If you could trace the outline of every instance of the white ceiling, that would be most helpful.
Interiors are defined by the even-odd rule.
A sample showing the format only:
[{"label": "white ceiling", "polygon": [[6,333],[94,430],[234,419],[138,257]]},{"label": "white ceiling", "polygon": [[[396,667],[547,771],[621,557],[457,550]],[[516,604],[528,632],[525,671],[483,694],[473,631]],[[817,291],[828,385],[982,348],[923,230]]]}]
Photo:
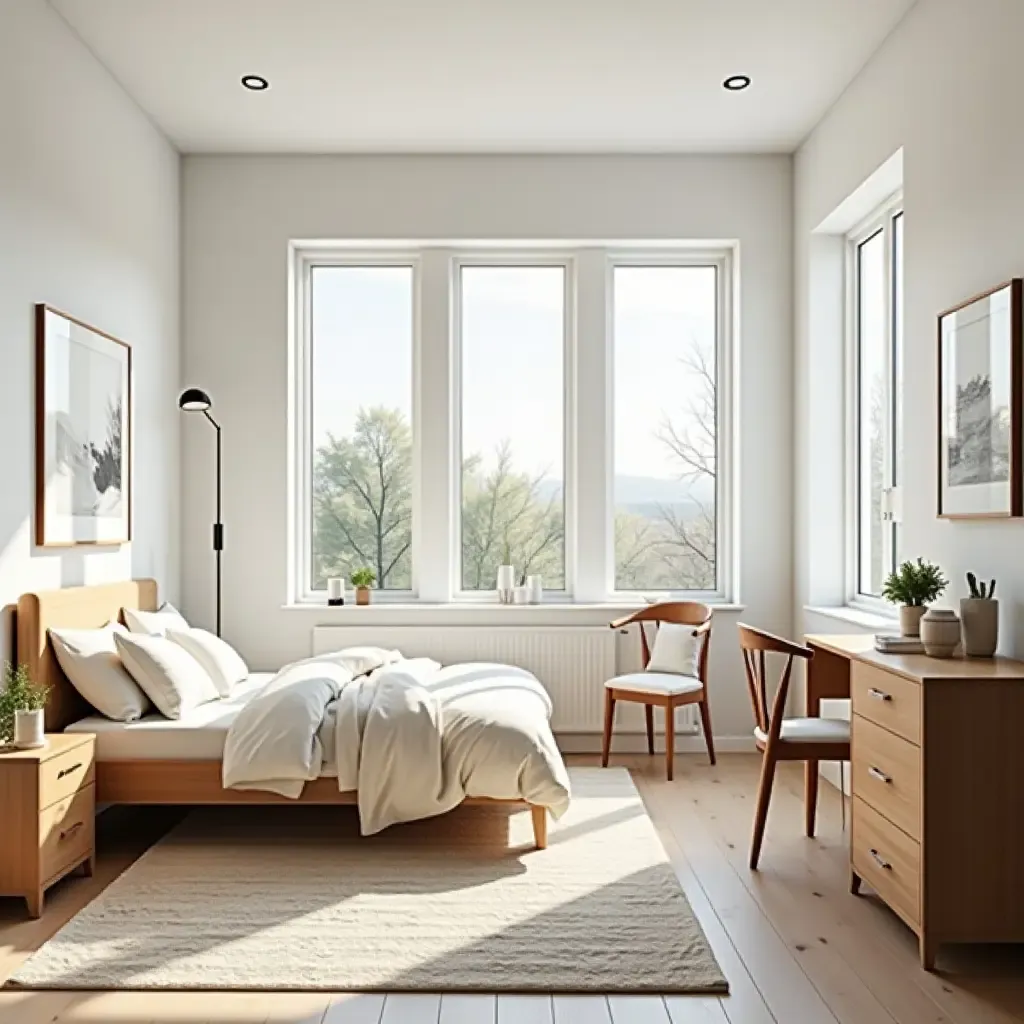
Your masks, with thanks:
[{"label": "white ceiling", "polygon": [[[791,151],[799,144],[911,6],[915,0],[50,0],[53,5],[179,148],[187,152],[600,152]],[[754,85],[744,93],[725,93],[720,84],[728,75],[750,74]],[[271,90],[257,95],[241,89],[239,78],[250,72],[271,81]]]}]

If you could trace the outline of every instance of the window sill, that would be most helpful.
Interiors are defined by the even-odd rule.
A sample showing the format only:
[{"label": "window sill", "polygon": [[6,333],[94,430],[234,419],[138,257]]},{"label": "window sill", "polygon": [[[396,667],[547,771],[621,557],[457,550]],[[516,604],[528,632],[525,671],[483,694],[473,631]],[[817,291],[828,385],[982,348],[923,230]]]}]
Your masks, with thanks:
[{"label": "window sill", "polygon": [[829,618],[865,629],[873,630],[897,628],[899,624],[897,618],[849,606],[805,606],[803,611]]},{"label": "window sill", "polygon": [[[552,601],[539,604],[503,605],[492,602],[457,602],[445,603],[380,601],[361,606],[349,603],[343,606],[329,606],[324,602],[309,601],[288,603],[281,606],[283,611],[303,612],[329,618],[392,617],[407,619],[460,619],[471,621],[480,619],[520,621],[538,619],[595,620],[629,613],[647,606],[646,602],[621,601],[601,603],[580,603]],[[714,613],[738,613],[745,609],[744,605],[729,603],[708,603]]]}]

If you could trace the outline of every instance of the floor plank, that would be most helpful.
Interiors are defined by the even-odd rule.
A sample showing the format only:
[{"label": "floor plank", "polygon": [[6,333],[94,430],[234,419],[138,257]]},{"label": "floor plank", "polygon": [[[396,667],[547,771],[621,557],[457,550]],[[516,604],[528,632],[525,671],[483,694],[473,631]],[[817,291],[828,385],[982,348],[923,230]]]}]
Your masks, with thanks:
[{"label": "floor plank", "polygon": [[721,1001],[714,998],[682,996],[667,996],[664,1001],[672,1024],[731,1024]]},{"label": "floor plank", "polygon": [[381,1024],[438,1024],[440,1012],[441,998],[439,994],[414,993],[387,994],[384,1004]]},{"label": "floor plank", "polygon": [[611,1024],[610,1011],[607,998],[599,995],[555,995],[553,998],[554,1024]]},{"label": "floor plank", "polygon": [[441,998],[439,1024],[495,1024],[497,1011],[495,995],[489,994],[467,994],[445,993]]},{"label": "floor plank", "polygon": [[334,996],[324,1017],[323,1024],[379,1024],[382,1016],[385,998],[381,993],[347,993]]},{"label": "floor plank", "polygon": [[609,1008],[613,1024],[671,1024],[663,998],[659,996],[645,995],[632,996],[615,994],[608,997]]},{"label": "floor plank", "polygon": [[551,995],[518,994],[501,993],[497,997],[497,1024],[554,1024],[552,1000]]}]

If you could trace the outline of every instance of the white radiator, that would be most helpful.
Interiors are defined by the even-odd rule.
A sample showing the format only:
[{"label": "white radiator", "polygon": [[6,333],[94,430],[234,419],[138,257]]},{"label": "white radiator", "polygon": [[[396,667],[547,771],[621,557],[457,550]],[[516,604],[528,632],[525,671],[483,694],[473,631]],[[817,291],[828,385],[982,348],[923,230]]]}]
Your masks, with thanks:
[{"label": "white radiator", "polygon": [[[512,664],[532,672],[545,685],[553,700],[552,729],[561,734],[601,734],[603,726],[604,681],[617,675],[616,633],[606,627],[424,626],[367,626],[316,626],[313,630],[313,654],[318,654],[348,646],[368,644],[401,650],[408,657],[431,657],[445,664],[469,661],[485,661]],[[616,714],[616,734],[642,732],[644,728],[641,707],[620,705]],[[678,711],[677,727],[683,734],[695,731],[696,720],[690,707]]]}]

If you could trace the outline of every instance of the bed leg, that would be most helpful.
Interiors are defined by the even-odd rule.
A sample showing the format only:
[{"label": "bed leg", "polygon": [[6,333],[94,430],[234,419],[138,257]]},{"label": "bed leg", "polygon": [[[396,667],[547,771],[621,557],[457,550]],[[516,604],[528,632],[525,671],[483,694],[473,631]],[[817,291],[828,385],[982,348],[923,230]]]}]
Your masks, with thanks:
[{"label": "bed leg", "polygon": [[531,810],[533,830],[537,849],[543,850],[547,848],[547,831],[548,825],[547,810],[544,806],[531,805]]}]

